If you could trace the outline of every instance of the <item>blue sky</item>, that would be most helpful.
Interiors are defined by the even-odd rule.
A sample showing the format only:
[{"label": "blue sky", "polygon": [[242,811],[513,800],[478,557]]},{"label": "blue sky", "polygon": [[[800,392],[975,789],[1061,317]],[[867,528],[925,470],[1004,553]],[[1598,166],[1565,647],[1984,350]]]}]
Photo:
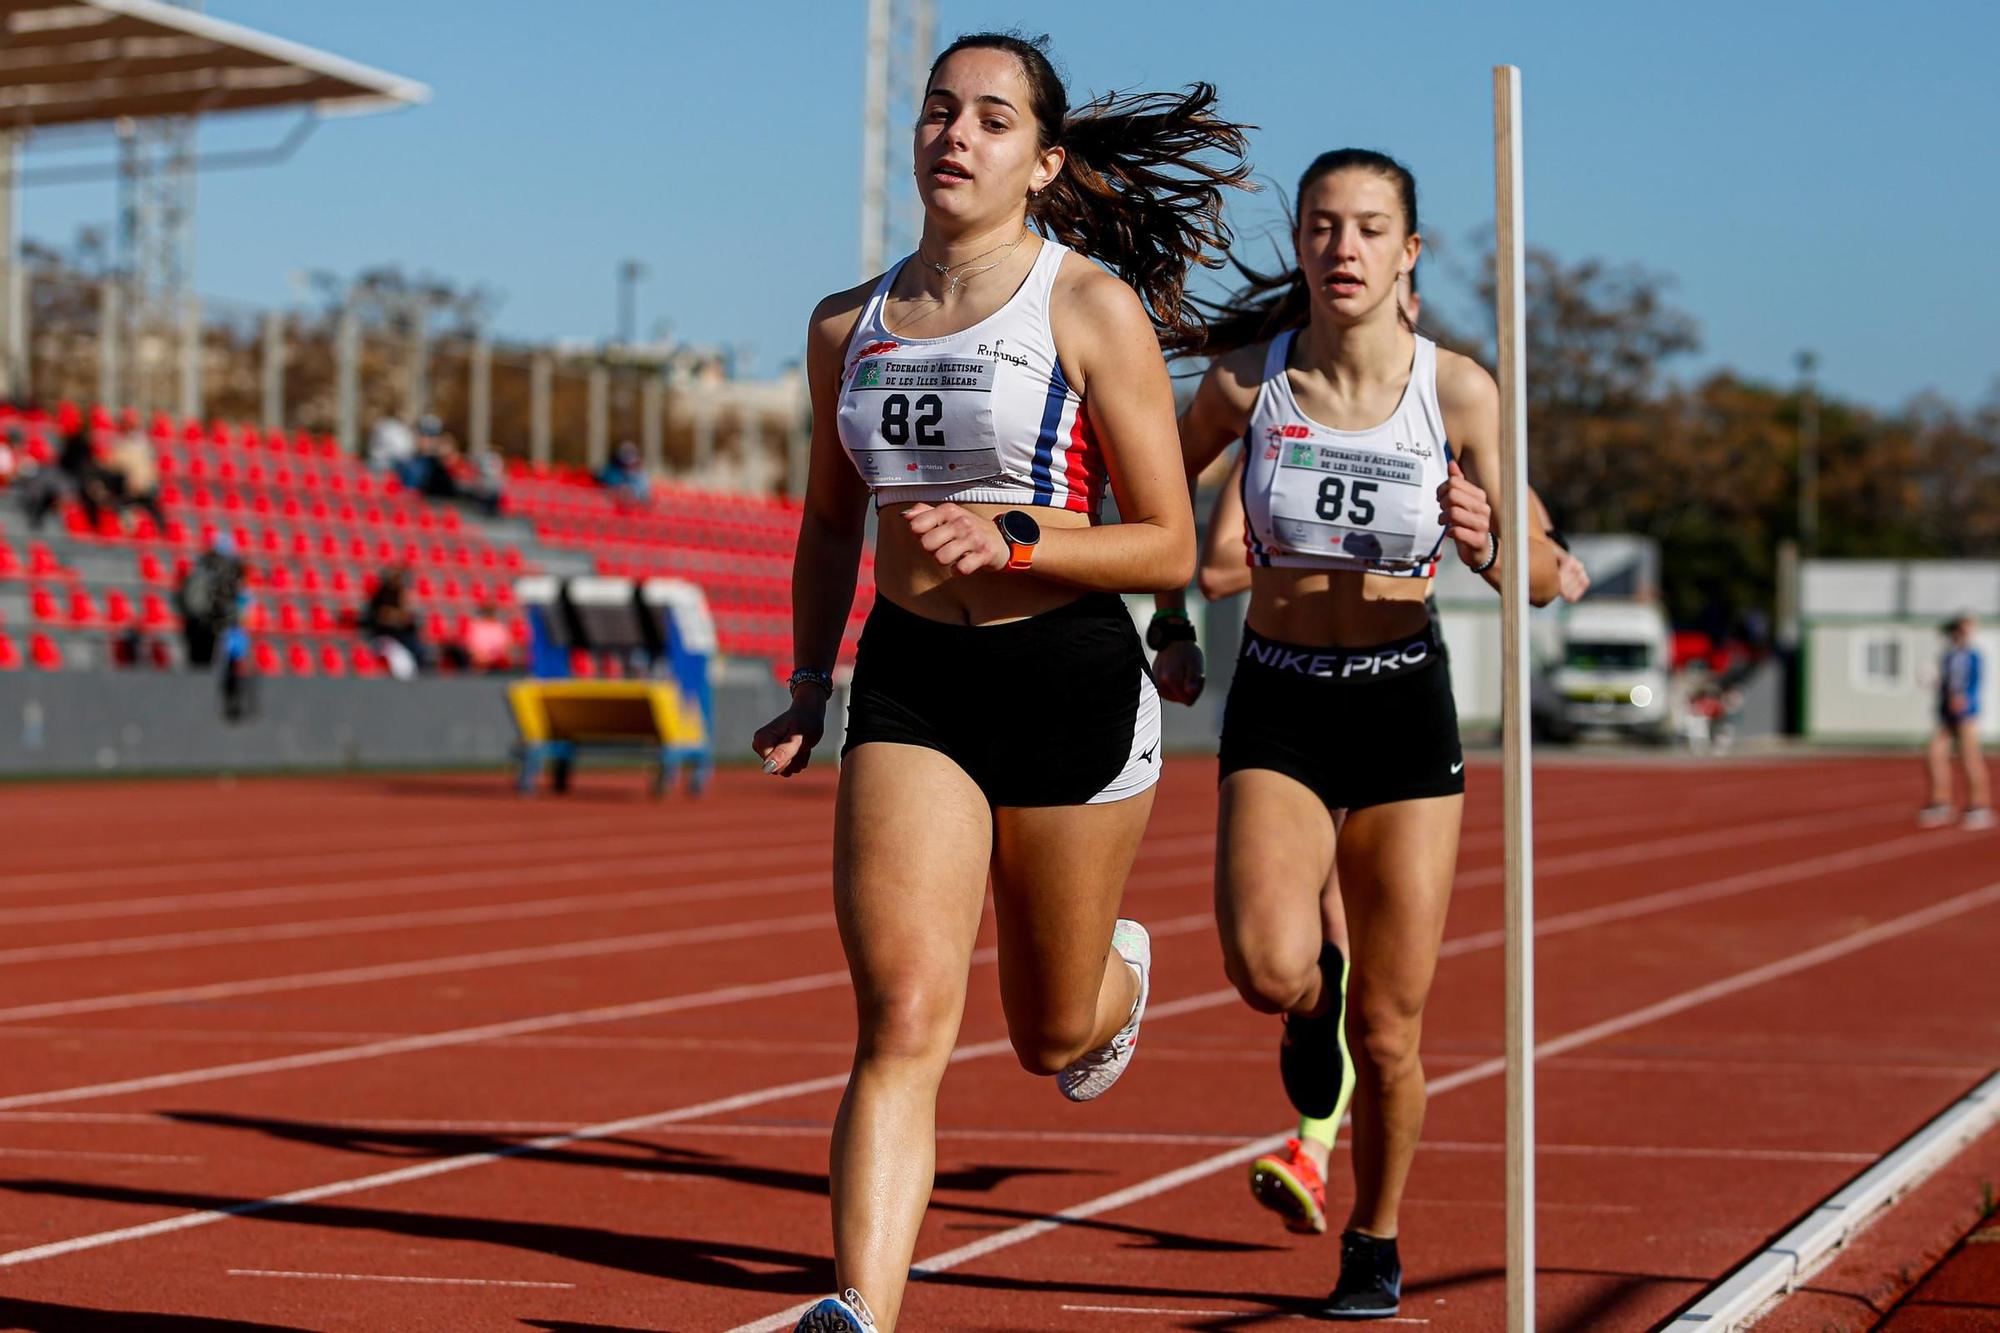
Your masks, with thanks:
[{"label": "blue sky", "polygon": [[[1021,1],[1000,8],[939,0],[939,36],[998,25],[1050,32],[1077,101],[1094,90],[1217,82],[1231,116],[1260,125],[1252,149],[1261,172],[1287,186],[1317,150],[1351,144],[1390,150],[1418,173],[1426,232],[1464,263],[1492,215],[1489,67],[1506,60],[1525,70],[1529,239],[1567,258],[1636,262],[1675,278],[1675,298],[1701,322],[1704,352],[1681,373],[1724,364],[1765,380],[1788,379],[1796,350],[1814,348],[1831,391],[1885,406],[1930,389],[1966,404],[1989,396],[2000,373],[2000,254],[1989,231],[2000,205],[1992,132],[2000,119],[1996,10],[1957,0],[1892,8],[1854,3],[1499,4],[1438,0],[1406,5],[1260,0],[1230,8],[1187,0]],[[502,331],[531,337],[604,336],[615,327],[615,264],[630,255],[651,267],[639,297],[643,331],[666,319],[681,340],[737,345],[765,370],[796,356],[812,302],[855,279],[863,0],[700,5],[671,0],[586,0],[562,6],[513,0],[343,0],[339,5],[210,0],[207,11],[424,81],[435,99],[412,112],[326,123],[286,165],[203,177],[197,286],[208,295],[271,305],[295,299],[289,275],[306,267],[351,272],[386,261],[497,291]],[[110,184],[35,187],[22,205],[26,234],[57,242],[113,216]],[[214,147],[276,140],[288,122],[263,119],[210,132]],[[1277,216],[1269,194],[1234,206],[1239,235],[1254,241]],[[1451,303],[1444,263],[1426,292]]]}]

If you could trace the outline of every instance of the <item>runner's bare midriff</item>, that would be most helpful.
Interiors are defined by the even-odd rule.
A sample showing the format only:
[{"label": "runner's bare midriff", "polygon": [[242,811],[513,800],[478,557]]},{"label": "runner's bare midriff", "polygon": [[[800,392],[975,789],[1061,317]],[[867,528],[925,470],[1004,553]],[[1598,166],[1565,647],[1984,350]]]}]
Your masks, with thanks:
[{"label": "runner's bare midriff", "polygon": [[[1082,588],[1037,577],[1030,571],[981,572],[967,577],[939,564],[900,515],[910,504],[891,501],[878,509],[875,575],[877,592],[899,606],[925,618],[953,624],[986,625],[1022,619],[1051,611],[1082,596]],[[1089,515],[1069,510],[998,503],[963,503],[960,508],[987,521],[1013,508],[1031,513],[1043,530],[1090,527]]]},{"label": "runner's bare midriff", "polygon": [[1311,647],[1367,647],[1406,639],[1422,633],[1430,617],[1424,601],[1431,587],[1430,580],[1340,571],[1269,567],[1252,569],[1251,602],[1247,617],[1248,626],[1268,639]]}]

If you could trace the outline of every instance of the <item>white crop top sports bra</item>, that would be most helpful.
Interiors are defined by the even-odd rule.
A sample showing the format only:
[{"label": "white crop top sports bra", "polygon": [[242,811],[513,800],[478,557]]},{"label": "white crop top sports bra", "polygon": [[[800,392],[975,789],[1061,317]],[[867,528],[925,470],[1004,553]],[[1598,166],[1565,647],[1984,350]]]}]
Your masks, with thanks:
[{"label": "white crop top sports bra", "polygon": [[1067,248],[1046,239],[1026,279],[1004,306],[968,330],[932,339],[896,335],[883,321],[884,302],[907,257],[884,274],[862,312],[848,346],[837,422],[841,444],[878,503],[951,500],[1054,507],[1098,515],[1105,476],[1102,454],[1080,397],[1068,384],[1058,358],[1049,321],[1050,294]]},{"label": "white crop top sports bra", "polygon": [[1436,389],[1436,344],[1417,335],[1411,373],[1402,399],[1387,420],[1368,430],[1340,431],[1307,418],[1298,405],[1285,370],[1295,334],[1287,332],[1270,343],[1257,396],[1244,437],[1245,461],[1242,488],[1249,562],[1254,565],[1355,571],[1430,578],[1445,536],[1436,492],[1447,478],[1450,455]]}]

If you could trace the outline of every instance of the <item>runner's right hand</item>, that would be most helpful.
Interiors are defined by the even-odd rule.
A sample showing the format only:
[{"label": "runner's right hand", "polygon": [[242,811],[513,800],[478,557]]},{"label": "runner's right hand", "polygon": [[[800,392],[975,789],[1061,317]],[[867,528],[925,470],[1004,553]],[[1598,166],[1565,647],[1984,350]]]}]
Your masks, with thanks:
[{"label": "runner's right hand", "polygon": [[803,771],[809,764],[811,753],[823,736],[826,700],[816,690],[809,687],[800,691],[789,708],[756,732],[753,738],[753,750],[764,762],[765,772],[782,777],[789,777]]},{"label": "runner's right hand", "polygon": [[1157,689],[1164,700],[1190,706],[1199,698],[1205,683],[1203,655],[1198,643],[1183,640],[1170,643],[1158,651],[1154,660],[1154,676]]}]

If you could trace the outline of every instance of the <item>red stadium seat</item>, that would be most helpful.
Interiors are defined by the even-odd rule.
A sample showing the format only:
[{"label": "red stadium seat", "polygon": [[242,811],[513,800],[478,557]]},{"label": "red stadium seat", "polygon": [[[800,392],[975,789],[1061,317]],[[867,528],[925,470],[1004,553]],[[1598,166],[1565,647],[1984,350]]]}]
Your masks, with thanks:
[{"label": "red stadium seat", "polygon": [[288,646],[286,657],[289,673],[295,676],[311,676],[316,674],[316,666],[313,656],[303,643],[294,641]]},{"label": "red stadium seat", "polygon": [[320,674],[328,676],[344,676],[347,672],[347,665],[338,648],[332,644],[325,644],[320,647],[319,658]]},{"label": "red stadium seat", "polygon": [[167,603],[158,593],[149,592],[144,595],[142,603],[141,623],[144,628],[155,630],[171,629],[175,623],[175,618]]},{"label": "red stadium seat", "polygon": [[352,647],[350,657],[356,675],[370,677],[383,675],[386,669],[379,656],[372,648],[365,644],[357,644]]},{"label": "red stadium seat", "polygon": [[106,591],[104,601],[104,621],[111,628],[121,628],[132,623],[135,618],[134,610],[125,592],[117,587]]},{"label": "red stadium seat", "polygon": [[30,658],[34,666],[43,670],[58,670],[63,664],[62,655],[55,643],[47,634],[37,633],[30,638]]},{"label": "red stadium seat", "polygon": [[269,641],[257,640],[254,644],[252,653],[253,661],[259,673],[267,675],[282,675],[280,656],[276,649]]},{"label": "red stadium seat", "polygon": [[0,634],[0,670],[12,671],[20,669],[23,663],[19,650],[12,638],[4,634]]}]

